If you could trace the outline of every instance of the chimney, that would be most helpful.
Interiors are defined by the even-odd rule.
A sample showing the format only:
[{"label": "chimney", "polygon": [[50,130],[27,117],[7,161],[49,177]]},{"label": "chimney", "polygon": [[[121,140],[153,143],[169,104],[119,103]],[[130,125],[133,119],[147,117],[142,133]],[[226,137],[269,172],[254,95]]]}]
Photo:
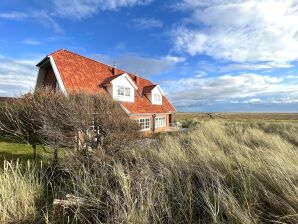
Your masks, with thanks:
[{"label": "chimney", "polygon": [[137,83],[138,86],[139,79],[138,75],[134,75],[135,82]]},{"label": "chimney", "polygon": [[117,70],[116,63],[114,63],[113,72],[114,77],[116,74],[117,76]]}]

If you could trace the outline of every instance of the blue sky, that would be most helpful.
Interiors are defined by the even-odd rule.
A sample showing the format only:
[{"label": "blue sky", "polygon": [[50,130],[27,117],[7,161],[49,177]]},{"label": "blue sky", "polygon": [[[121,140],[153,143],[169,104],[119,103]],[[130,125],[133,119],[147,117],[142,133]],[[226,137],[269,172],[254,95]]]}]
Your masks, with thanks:
[{"label": "blue sky", "polygon": [[298,112],[298,0],[142,0],[58,0],[40,1],[2,0],[0,6],[0,96],[16,96],[34,87],[37,72],[35,66],[45,55],[62,48],[90,57],[109,64],[114,64],[130,72],[138,74],[160,84],[178,111],[271,111]]}]

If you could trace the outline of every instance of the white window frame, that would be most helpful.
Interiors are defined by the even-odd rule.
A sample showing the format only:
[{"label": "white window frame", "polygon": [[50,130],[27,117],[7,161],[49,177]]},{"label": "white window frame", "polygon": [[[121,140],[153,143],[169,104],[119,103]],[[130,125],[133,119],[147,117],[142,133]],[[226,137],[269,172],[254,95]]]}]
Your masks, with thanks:
[{"label": "white window frame", "polygon": [[137,121],[140,126],[141,126],[141,131],[150,130],[150,125],[151,127],[150,122],[150,118],[139,118]]},{"label": "white window frame", "polygon": [[152,96],[154,97],[154,101],[157,102],[161,102],[161,95],[156,93]]},{"label": "white window frame", "polygon": [[166,117],[155,117],[155,128],[165,127],[166,125]]},{"label": "white window frame", "polygon": [[124,93],[125,97],[130,97],[131,95],[131,88],[127,87],[124,87]]},{"label": "white window frame", "polygon": [[121,97],[129,97],[131,96],[131,92],[132,92],[130,87],[122,86],[123,85],[118,85],[117,88],[117,95]]}]

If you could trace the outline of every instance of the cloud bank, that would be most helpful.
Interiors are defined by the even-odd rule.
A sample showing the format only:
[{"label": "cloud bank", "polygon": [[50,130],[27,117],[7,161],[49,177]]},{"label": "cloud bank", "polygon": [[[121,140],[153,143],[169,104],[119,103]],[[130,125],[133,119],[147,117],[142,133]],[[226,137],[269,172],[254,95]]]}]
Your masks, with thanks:
[{"label": "cloud bank", "polygon": [[146,57],[131,53],[126,53],[112,58],[108,56],[100,54],[94,54],[90,56],[98,61],[102,62],[109,65],[114,65],[115,63],[117,67],[131,73],[137,74],[144,77],[147,77],[155,75],[159,75],[162,73],[166,73],[172,71],[178,63],[183,62],[185,59],[181,57],[177,57],[169,55],[162,57],[156,58],[150,57]]},{"label": "cloud bank", "polygon": [[18,96],[23,93],[24,93],[33,89],[35,84],[37,72],[35,65],[38,59],[27,60],[25,59],[17,59],[9,58],[4,56],[0,56],[0,90],[1,96]]},{"label": "cloud bank", "polygon": [[184,10],[191,15],[184,19],[184,23],[176,28],[173,33],[174,42],[176,50],[193,56],[202,54],[210,56],[216,59],[226,60],[234,62],[258,62],[263,61],[268,62],[281,63],[290,62],[298,59],[298,4],[297,0],[253,0],[249,1],[243,0],[208,0],[204,1],[196,0],[184,0],[179,5],[180,9]]},{"label": "cloud bank", "polygon": [[233,103],[266,104],[297,104],[298,108],[298,78],[290,84],[286,82],[287,77],[276,77],[268,75],[261,75],[253,73],[247,73],[249,74],[233,75],[225,75],[214,77],[206,77],[188,78],[172,81],[164,81],[162,84],[175,106],[180,108],[195,107],[202,105],[208,105],[222,103]]}]

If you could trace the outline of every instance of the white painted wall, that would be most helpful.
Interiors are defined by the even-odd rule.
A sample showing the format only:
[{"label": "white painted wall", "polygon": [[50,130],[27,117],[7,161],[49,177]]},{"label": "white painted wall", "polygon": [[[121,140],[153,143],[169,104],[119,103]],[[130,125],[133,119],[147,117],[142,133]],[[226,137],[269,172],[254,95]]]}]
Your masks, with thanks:
[{"label": "white painted wall", "polygon": [[[112,91],[108,87],[108,92],[112,92],[112,94],[110,93],[112,96],[114,100],[128,102],[134,102],[135,95],[135,91],[132,85],[128,80],[128,77],[124,75],[122,76],[120,76],[112,81]],[[118,85],[130,88],[130,93],[131,91],[130,97],[124,96],[118,96],[118,94],[117,89]]]}]

